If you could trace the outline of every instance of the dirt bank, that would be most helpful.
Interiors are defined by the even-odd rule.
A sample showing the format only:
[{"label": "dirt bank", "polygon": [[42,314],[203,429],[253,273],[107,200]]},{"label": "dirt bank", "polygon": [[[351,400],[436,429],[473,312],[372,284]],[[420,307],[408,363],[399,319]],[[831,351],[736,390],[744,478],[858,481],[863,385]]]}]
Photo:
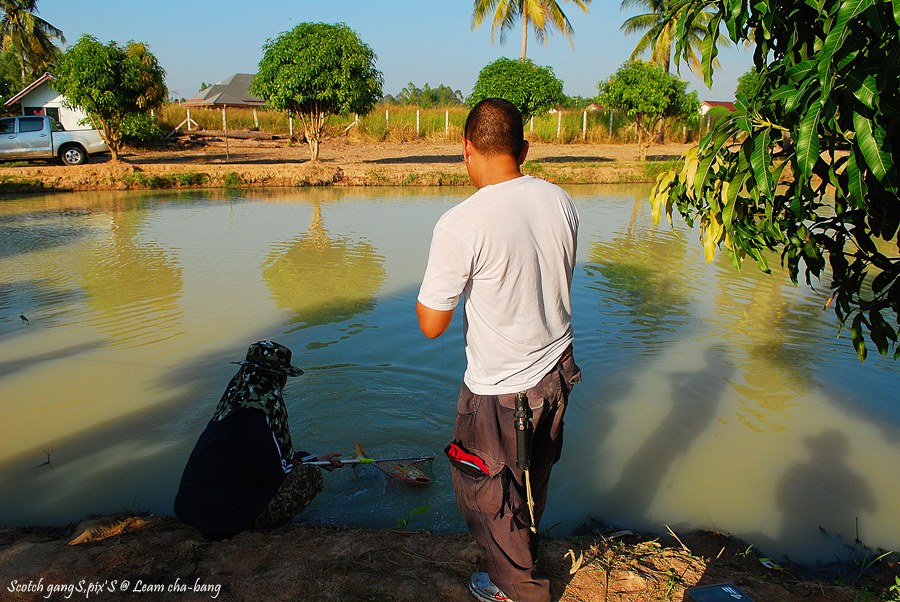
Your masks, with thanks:
[{"label": "dirt bank", "polygon": [[[207,542],[194,530],[166,517],[125,515],[92,520],[73,528],[0,530],[0,598],[7,600],[67,599],[66,587],[74,591],[73,599],[120,600],[252,600],[417,601],[470,602],[466,579],[479,564],[480,551],[467,534],[446,534],[401,530],[372,530],[292,524],[270,533],[244,533],[223,542]],[[656,538],[625,531],[603,534],[596,531],[580,538],[543,540],[538,563],[551,579],[553,601],[573,602],[682,600],[687,587],[730,582],[757,602],[798,601],[849,602],[856,600],[897,599],[885,597],[898,566],[884,561],[871,568],[855,588],[801,578],[795,570],[766,568],[748,546],[723,535],[705,532]]]},{"label": "dirt bank", "polygon": [[[12,194],[35,191],[117,190],[122,189],[220,187],[287,187],[317,185],[359,186],[410,186],[469,185],[459,144],[422,142],[408,143],[385,142],[376,144],[355,142],[339,139],[326,141],[322,146],[320,161],[310,162],[307,145],[277,141],[230,140],[227,145],[221,140],[202,139],[187,145],[158,150],[127,150],[119,163],[113,163],[108,156],[98,156],[86,165],[75,167],[36,162],[28,163],[0,164],[0,193]],[[657,172],[684,152],[686,145],[674,144],[652,147],[648,162],[638,161],[636,146],[581,144],[563,145],[535,143],[524,166],[526,172],[562,184],[640,182],[654,181]]]}]

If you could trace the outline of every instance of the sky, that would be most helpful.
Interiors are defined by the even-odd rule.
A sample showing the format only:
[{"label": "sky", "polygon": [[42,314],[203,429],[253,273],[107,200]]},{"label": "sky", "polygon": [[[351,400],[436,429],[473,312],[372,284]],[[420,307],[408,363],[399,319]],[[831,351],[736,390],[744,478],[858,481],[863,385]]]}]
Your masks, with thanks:
[{"label": "sky", "polygon": [[[468,97],[482,67],[500,57],[518,58],[520,47],[520,30],[510,31],[504,44],[490,41],[490,22],[471,30],[472,0],[256,0],[248,3],[229,0],[38,0],[38,15],[64,31],[67,47],[87,33],[105,43],[113,40],[123,45],[131,40],[147,43],[165,70],[170,97],[188,98],[198,93],[201,83],[215,84],[237,73],[256,73],[265,42],[303,22],[347,23],[378,55],[376,66],[384,76],[383,93],[395,95],[411,82],[418,87],[446,85]],[[620,0],[593,0],[586,14],[571,2],[560,2],[575,29],[571,44],[559,32],[549,35],[545,46],[529,37],[528,56],[538,65],[551,67],[569,96],[595,97],[598,82],[609,78],[629,57],[640,36],[624,34],[620,29],[624,20],[638,12],[620,10]],[[750,50],[727,48],[719,50],[720,67],[710,89],[683,64],[680,75],[688,82],[688,90],[696,90],[700,100],[733,100],[737,78],[748,70],[753,62]]]}]

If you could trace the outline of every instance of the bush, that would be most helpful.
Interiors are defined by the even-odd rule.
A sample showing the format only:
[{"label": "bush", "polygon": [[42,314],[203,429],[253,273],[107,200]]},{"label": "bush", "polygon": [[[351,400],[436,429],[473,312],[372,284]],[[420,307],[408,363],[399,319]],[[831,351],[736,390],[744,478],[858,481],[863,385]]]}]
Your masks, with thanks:
[{"label": "bush", "polygon": [[137,146],[145,146],[160,142],[164,135],[163,130],[149,113],[137,113],[128,115],[125,119],[122,126],[123,140],[126,144]]}]

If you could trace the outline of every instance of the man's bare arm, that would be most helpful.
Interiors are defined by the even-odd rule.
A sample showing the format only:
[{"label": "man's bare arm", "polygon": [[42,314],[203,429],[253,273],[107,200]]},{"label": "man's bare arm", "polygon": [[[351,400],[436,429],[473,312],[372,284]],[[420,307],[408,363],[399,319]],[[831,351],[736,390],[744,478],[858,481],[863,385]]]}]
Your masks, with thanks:
[{"label": "man's bare arm", "polygon": [[416,306],[416,312],[418,319],[420,328],[427,338],[433,339],[436,338],[446,331],[452,321],[454,310],[434,310],[424,305],[417,301]]}]

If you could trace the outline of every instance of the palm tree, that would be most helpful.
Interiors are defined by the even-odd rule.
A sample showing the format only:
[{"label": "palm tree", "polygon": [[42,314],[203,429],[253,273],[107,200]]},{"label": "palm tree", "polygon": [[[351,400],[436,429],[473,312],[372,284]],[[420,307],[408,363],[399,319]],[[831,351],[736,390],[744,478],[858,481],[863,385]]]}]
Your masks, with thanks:
[{"label": "palm tree", "polygon": [[[670,72],[671,57],[676,34],[677,15],[669,15],[670,2],[666,0],[622,0],[620,8],[624,10],[633,8],[644,9],[648,12],[628,18],[620,28],[627,34],[644,31],[629,59],[634,60],[649,49],[651,53],[651,61],[663,67],[666,72]],[[706,31],[705,26],[709,20],[709,13],[700,13],[688,33],[688,66],[696,73],[700,73],[700,48]]]},{"label": "palm tree", "polygon": [[5,51],[13,49],[21,59],[21,75],[24,84],[27,75],[33,75],[44,71],[59,56],[60,50],[52,40],[57,39],[64,44],[65,40],[62,30],[37,16],[37,0],[0,0],[0,10],[3,14],[0,18],[0,47]]},{"label": "palm tree", "polygon": [[[528,27],[531,23],[537,40],[542,43],[546,43],[546,35],[549,29],[555,28],[562,32],[571,43],[574,31],[567,17],[556,0],[475,0],[472,19],[472,29],[479,27],[488,16],[492,15],[491,36],[492,44],[499,29],[500,35],[500,43],[504,42],[506,31],[512,28],[517,19],[521,19],[522,42],[520,59],[525,60],[527,45]],[[562,0],[572,2],[584,11],[588,12],[587,6],[592,0]]]}]

